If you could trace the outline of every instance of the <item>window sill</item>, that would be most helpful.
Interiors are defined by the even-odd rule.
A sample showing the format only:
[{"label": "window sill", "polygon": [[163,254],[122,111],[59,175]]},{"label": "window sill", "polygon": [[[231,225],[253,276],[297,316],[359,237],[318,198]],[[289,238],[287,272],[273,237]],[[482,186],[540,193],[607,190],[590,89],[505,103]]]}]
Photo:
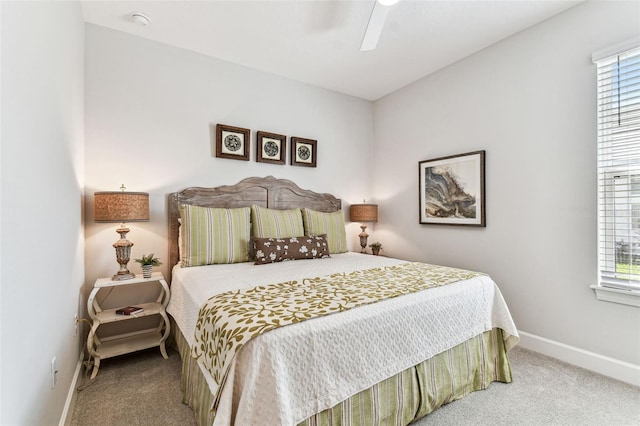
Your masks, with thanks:
[{"label": "window sill", "polygon": [[605,301],[639,307],[640,307],[640,291],[615,289],[598,285],[592,285],[589,287],[595,290],[597,300]]}]

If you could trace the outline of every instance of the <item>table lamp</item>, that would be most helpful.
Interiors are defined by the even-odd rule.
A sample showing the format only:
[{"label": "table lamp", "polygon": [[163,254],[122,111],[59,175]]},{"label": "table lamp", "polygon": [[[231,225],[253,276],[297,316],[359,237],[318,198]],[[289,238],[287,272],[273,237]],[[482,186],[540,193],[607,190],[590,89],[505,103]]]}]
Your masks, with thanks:
[{"label": "table lamp", "polygon": [[374,204],[364,204],[364,199],[362,204],[354,204],[350,206],[350,220],[354,222],[361,222],[361,226],[362,231],[359,235],[360,240],[360,244],[362,248],[361,252],[366,253],[367,240],[369,235],[365,232],[367,227],[363,222],[377,222],[378,218],[378,206]]},{"label": "table lamp", "polygon": [[111,278],[117,281],[135,278],[135,275],[128,270],[127,265],[130,259],[132,242],[126,239],[126,235],[130,230],[124,225],[128,222],[134,222],[149,221],[149,197],[148,193],[138,192],[125,192],[126,187],[122,184],[121,191],[103,192],[94,192],[95,217],[94,218],[95,222],[120,222],[121,226],[116,231],[120,236],[120,240],[113,244],[116,251],[116,257],[121,269]]}]

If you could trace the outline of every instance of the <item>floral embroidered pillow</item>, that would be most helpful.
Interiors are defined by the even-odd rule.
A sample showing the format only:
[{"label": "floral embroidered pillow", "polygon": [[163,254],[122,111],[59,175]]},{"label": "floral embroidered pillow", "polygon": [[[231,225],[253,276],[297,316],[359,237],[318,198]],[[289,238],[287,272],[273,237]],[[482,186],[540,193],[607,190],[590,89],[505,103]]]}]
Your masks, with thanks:
[{"label": "floral embroidered pillow", "polygon": [[252,237],[256,265],[292,260],[323,258],[330,258],[327,240],[327,234],[322,235],[279,238],[266,238]]}]

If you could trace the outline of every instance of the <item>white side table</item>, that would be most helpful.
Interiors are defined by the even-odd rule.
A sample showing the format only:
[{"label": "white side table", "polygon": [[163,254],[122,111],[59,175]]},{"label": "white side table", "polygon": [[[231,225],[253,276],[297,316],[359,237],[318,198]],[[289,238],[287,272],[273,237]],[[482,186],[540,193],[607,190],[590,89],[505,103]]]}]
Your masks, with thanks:
[{"label": "white side table", "polygon": [[[157,346],[159,346],[162,356],[167,359],[165,344],[170,332],[170,324],[165,310],[170,298],[170,290],[161,272],[152,273],[152,278],[143,278],[139,276],[128,280],[114,281],[110,278],[97,278],[87,303],[88,313],[92,320],[92,326],[87,339],[87,349],[94,363],[91,379],[96,378],[101,360],[120,355]],[[97,301],[96,296],[100,290],[105,288],[140,284],[149,282],[157,282],[161,288],[160,294],[155,302],[135,304],[143,308],[143,312],[135,315],[116,315],[116,308],[103,310]],[[99,339],[96,332],[101,324],[130,320],[157,314],[161,319],[156,327],[107,337]]]}]

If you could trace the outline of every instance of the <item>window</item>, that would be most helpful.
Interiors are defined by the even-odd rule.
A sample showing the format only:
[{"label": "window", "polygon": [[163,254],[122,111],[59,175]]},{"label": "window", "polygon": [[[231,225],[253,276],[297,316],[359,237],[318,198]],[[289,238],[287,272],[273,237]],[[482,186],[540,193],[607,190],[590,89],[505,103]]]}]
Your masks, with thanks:
[{"label": "window", "polygon": [[[593,58],[597,65],[597,104],[598,198],[599,286],[594,286],[600,300],[599,290],[604,289],[617,294],[616,298],[623,298],[627,295],[640,296],[640,48],[636,41],[634,49],[628,47],[618,53]],[[630,302],[620,302],[640,306],[640,297],[633,297],[637,300]]]}]

